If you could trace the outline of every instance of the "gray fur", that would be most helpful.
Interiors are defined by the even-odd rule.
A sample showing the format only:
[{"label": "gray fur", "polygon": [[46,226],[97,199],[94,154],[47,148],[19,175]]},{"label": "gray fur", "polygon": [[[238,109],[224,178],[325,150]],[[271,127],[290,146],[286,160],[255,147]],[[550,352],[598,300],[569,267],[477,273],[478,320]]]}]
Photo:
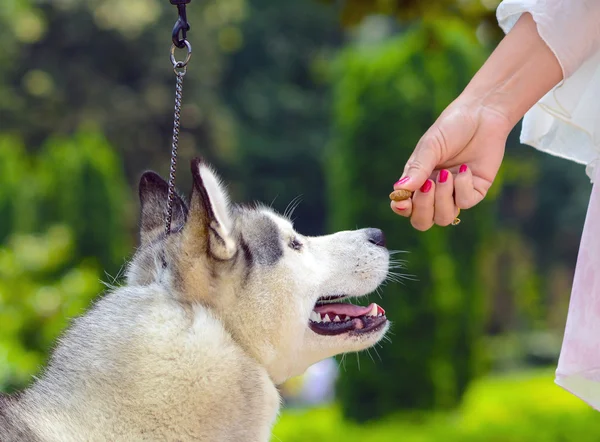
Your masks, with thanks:
[{"label": "gray fur", "polygon": [[278,228],[273,219],[264,213],[254,210],[238,208],[237,212],[236,223],[243,226],[243,238],[239,238],[240,246],[242,241],[246,243],[251,252],[252,258],[252,262],[259,265],[275,265],[283,256],[283,250],[282,239]]},{"label": "gray fur", "polygon": [[[140,211],[140,240],[142,244],[164,238],[165,224],[165,216],[167,207],[168,187],[167,183],[158,175],[151,171],[143,173],[139,183]],[[176,231],[180,230],[187,220],[188,210],[187,206],[179,194],[173,194],[171,231]]]},{"label": "gray fur", "polygon": [[25,422],[23,422],[15,412],[14,403],[15,405],[17,397],[0,396],[0,441],[5,442],[39,442],[41,441],[29,427]]}]

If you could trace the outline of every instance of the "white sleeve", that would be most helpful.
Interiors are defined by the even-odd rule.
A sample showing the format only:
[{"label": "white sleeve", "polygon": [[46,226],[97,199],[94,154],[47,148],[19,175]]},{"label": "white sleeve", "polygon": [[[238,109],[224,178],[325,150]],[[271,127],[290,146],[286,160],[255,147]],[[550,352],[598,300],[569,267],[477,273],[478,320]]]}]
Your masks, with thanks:
[{"label": "white sleeve", "polygon": [[547,153],[565,158],[586,165],[588,175],[593,178],[593,167],[600,162],[600,0],[503,0],[497,9],[498,24],[507,33],[523,13],[529,12],[536,23],[539,34],[556,56],[562,68],[565,79],[528,111],[524,117],[520,141]]}]

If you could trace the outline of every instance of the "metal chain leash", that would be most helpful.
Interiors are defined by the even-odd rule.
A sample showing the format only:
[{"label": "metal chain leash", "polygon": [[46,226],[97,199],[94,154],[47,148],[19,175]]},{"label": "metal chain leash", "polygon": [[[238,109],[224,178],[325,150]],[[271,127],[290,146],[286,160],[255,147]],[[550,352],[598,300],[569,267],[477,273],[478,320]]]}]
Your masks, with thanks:
[{"label": "metal chain leash", "polygon": [[[192,50],[191,44],[186,40],[186,34],[190,27],[187,21],[185,5],[192,0],[170,0],[171,4],[177,5],[179,13],[179,17],[173,29],[172,38],[173,42],[170,52],[170,58],[176,78],[176,86],[173,130],[171,154],[166,213],[166,222],[165,231],[166,235],[170,235],[173,213],[173,202],[175,191],[175,185],[178,145],[179,141],[181,109],[183,89],[183,80],[187,70],[187,65],[190,61]],[[187,48],[187,53],[185,58],[182,62],[175,59],[175,52],[176,48]],[[181,32],[182,39],[178,38]]]}]

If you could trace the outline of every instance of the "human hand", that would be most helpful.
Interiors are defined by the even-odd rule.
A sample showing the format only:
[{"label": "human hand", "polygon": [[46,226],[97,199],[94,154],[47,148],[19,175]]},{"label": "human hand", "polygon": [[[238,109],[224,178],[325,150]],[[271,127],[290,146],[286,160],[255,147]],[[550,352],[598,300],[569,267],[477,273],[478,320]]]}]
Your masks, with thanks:
[{"label": "human hand", "polygon": [[446,226],[452,223],[458,213],[458,209],[468,209],[480,202],[486,195],[500,167],[504,153],[506,140],[513,126],[510,120],[498,111],[480,104],[462,103],[459,99],[448,107],[420,140],[405,167],[403,175],[394,185],[394,189],[406,189],[414,192],[411,199],[391,203],[392,210],[401,216],[410,217],[412,226],[419,230],[426,230],[435,225]]},{"label": "human hand", "polygon": [[394,189],[403,189],[414,192],[411,199],[391,203],[392,210],[401,216],[410,217],[412,226],[419,230],[427,230],[435,224],[445,226],[452,223],[460,209],[468,209],[479,203],[485,197],[497,174],[503,158],[506,140],[513,127],[534,104],[563,79],[562,69],[555,55],[538,34],[537,27],[531,15],[525,12],[501,42],[461,94],[441,115],[420,140],[405,167],[403,175],[394,185]]}]

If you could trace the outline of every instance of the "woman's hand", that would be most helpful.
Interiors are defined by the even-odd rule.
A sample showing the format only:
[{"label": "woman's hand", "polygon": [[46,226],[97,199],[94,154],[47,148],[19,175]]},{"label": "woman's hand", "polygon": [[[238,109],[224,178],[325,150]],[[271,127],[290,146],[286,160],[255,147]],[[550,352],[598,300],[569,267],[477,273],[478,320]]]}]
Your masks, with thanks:
[{"label": "woman's hand", "polygon": [[394,185],[394,189],[406,189],[415,191],[412,199],[391,203],[392,210],[399,215],[411,218],[411,223],[417,230],[427,230],[434,224],[446,226],[452,223],[458,213],[458,209],[467,209],[477,204],[485,197],[500,167],[504,154],[506,139],[513,126],[508,118],[497,111],[478,104],[463,103],[456,101],[443,112],[435,123],[420,140],[405,167],[403,177]]},{"label": "woman's hand", "polygon": [[529,109],[563,79],[562,68],[553,53],[538,34],[536,25],[529,13],[522,15],[458,98],[445,110],[421,139],[405,166],[403,175],[394,185],[394,189],[404,189],[414,192],[412,199],[391,203],[392,210],[399,215],[411,218],[411,223],[417,230],[427,230],[435,224],[445,226],[451,223],[457,215],[459,209],[470,209],[484,198],[495,179],[503,158],[506,140],[511,130]]}]

